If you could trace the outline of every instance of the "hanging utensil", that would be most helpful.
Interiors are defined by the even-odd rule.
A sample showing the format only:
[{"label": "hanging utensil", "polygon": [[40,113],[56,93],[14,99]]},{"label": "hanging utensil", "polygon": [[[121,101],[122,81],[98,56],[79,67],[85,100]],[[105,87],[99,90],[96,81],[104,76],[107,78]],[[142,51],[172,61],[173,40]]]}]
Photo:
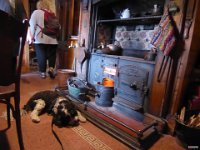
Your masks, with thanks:
[{"label": "hanging utensil", "polygon": [[81,69],[81,74],[82,72],[82,68],[85,61],[88,57],[88,54],[85,47],[77,47],[79,48],[74,48],[74,54],[76,59],[80,65]]}]

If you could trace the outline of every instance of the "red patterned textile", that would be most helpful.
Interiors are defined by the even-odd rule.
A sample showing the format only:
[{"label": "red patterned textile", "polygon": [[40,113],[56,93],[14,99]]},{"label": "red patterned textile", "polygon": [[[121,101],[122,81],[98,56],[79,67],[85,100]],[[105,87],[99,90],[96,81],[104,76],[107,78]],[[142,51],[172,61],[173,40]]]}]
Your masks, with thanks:
[{"label": "red patterned textile", "polygon": [[168,56],[173,48],[176,42],[176,39],[174,33],[174,28],[171,22],[171,21],[168,11],[166,11],[162,17],[158,27],[154,34],[154,35],[151,41],[151,44],[155,46],[158,50],[162,51],[165,56]]}]

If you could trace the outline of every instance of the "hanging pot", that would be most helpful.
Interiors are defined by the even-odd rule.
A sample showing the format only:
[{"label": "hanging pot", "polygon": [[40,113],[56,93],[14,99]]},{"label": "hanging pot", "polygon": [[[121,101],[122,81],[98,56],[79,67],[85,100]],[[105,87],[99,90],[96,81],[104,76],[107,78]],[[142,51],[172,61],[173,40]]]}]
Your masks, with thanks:
[{"label": "hanging pot", "polygon": [[112,44],[108,44],[107,46],[109,49],[109,54],[114,55],[121,55],[122,48],[118,45]]}]

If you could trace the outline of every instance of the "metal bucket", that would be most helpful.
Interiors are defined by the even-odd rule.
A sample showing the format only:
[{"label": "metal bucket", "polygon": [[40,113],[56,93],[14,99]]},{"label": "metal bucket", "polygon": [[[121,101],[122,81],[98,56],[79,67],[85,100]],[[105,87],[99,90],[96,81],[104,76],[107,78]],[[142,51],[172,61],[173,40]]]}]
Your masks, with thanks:
[{"label": "metal bucket", "polygon": [[[184,123],[180,122],[177,118],[176,121],[176,125],[175,130],[176,136],[179,140],[183,147],[184,146],[187,150],[188,146],[193,146],[197,148],[198,149],[200,145],[199,146],[200,132],[200,128],[194,127],[189,126]],[[185,116],[185,120],[189,120],[190,117],[194,115],[198,115],[199,114],[199,110],[189,110],[191,111],[186,111]]]},{"label": "metal bucket", "polygon": [[80,98],[79,99],[83,98],[83,96],[87,94],[88,90],[86,87],[86,86],[85,82],[77,77],[71,77],[67,80],[69,95],[70,95],[76,98]]},{"label": "metal bucket", "polygon": [[114,96],[114,87],[109,87],[99,84],[97,84],[96,89],[98,91],[95,96],[95,103],[100,106],[107,107],[111,107],[113,103],[112,99]]},{"label": "metal bucket", "polygon": [[60,69],[57,71],[58,77],[58,87],[67,87],[67,82],[65,81],[67,81],[69,77],[71,77],[75,76],[75,71],[74,70],[66,69]]}]

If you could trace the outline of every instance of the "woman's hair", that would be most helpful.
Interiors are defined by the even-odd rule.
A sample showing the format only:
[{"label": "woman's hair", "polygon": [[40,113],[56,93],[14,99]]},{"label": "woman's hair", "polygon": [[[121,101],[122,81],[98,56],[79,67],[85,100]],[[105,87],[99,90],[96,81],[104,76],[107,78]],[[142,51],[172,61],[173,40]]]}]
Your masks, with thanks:
[{"label": "woman's hair", "polygon": [[37,9],[45,9],[49,10],[49,6],[47,2],[43,0],[39,0],[36,5]]}]

